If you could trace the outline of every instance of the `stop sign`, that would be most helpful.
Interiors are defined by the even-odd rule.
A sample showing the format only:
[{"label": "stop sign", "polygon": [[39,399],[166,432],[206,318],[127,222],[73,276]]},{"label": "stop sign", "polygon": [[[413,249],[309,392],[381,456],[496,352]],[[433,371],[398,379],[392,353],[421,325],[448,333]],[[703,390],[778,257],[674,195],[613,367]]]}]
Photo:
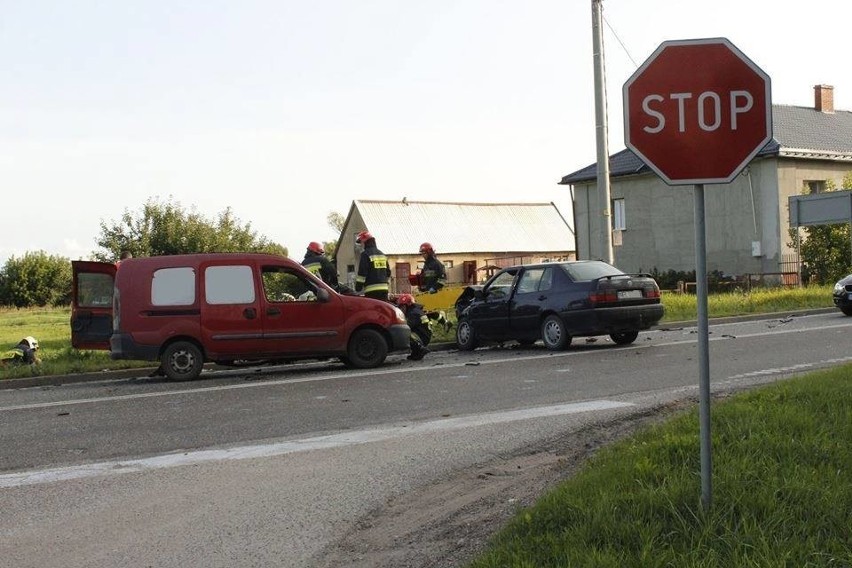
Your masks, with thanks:
[{"label": "stop sign", "polygon": [[729,183],[772,138],[771,103],[771,85],[769,76],[725,38],[664,41],[623,86],[625,144],[670,185]]}]

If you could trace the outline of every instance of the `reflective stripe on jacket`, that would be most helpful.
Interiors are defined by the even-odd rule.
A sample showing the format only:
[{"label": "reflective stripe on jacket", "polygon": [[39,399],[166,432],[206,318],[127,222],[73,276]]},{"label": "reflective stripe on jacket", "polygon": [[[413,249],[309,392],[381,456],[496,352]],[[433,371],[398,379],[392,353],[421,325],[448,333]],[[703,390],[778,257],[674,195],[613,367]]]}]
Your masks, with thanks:
[{"label": "reflective stripe on jacket", "polygon": [[302,263],[306,269],[332,287],[336,289],[339,283],[337,272],[333,265],[325,255],[308,251]]},{"label": "reflective stripe on jacket", "polygon": [[355,281],[356,291],[362,292],[387,291],[389,288],[388,282],[390,277],[390,270],[387,257],[375,246],[365,248],[361,255],[359,261],[359,266]]}]

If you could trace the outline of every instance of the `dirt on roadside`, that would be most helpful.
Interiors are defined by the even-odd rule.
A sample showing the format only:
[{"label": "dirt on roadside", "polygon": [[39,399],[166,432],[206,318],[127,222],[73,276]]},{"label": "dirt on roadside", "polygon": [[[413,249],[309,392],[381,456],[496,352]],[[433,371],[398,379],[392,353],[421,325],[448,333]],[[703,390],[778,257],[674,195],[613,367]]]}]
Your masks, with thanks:
[{"label": "dirt on roadside", "polygon": [[448,478],[398,497],[360,519],[350,532],[321,554],[316,567],[321,568],[453,568],[465,565],[483,551],[491,538],[521,509],[530,506],[551,487],[575,473],[592,454],[605,445],[630,435],[645,425],[662,420],[695,402],[682,401],[639,415],[588,427],[499,460],[464,471]]}]

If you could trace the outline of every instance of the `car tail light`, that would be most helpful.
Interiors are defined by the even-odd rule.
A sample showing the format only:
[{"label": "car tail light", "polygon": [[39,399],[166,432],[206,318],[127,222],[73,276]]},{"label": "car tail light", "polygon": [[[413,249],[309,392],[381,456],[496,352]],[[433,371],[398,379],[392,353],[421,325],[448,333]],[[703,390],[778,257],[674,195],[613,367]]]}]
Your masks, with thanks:
[{"label": "car tail light", "polygon": [[592,304],[599,304],[616,302],[618,301],[617,292],[613,289],[607,289],[605,290],[599,290],[593,291],[589,293],[589,298]]},{"label": "car tail light", "polygon": [[643,289],[643,297],[650,299],[660,299],[661,295],[659,288],[655,286],[655,287],[651,288],[647,288]]}]

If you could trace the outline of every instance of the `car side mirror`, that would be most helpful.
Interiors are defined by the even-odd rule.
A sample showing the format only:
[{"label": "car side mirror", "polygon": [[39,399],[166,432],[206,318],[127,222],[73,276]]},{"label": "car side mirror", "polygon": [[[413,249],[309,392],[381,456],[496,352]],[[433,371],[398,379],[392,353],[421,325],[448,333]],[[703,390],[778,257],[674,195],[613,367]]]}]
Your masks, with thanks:
[{"label": "car side mirror", "polygon": [[316,294],[317,301],[322,302],[328,302],[330,297],[328,290],[324,288],[318,288]]}]

